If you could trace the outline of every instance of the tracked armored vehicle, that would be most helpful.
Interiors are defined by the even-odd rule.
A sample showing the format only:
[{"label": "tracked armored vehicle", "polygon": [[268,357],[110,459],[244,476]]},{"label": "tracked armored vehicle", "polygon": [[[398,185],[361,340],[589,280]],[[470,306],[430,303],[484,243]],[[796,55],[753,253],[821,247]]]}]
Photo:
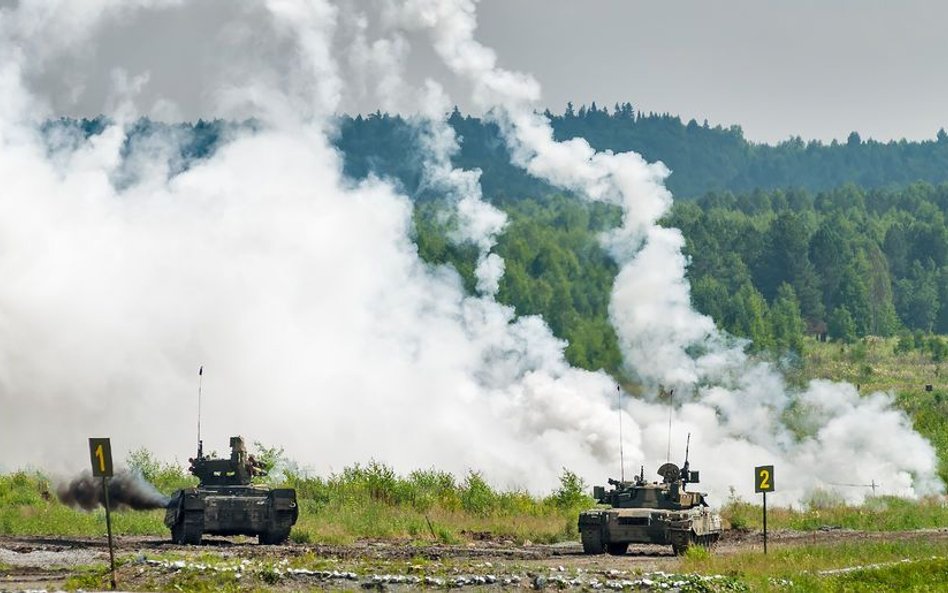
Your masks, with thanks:
[{"label": "tracked armored vehicle", "polygon": [[252,483],[252,477],[265,474],[263,469],[246,451],[242,437],[230,438],[231,456],[228,460],[205,457],[199,441],[197,458],[191,459],[190,472],[201,480],[197,487],[179,490],[174,493],[166,510],[165,523],[171,530],[172,541],[177,544],[199,545],[204,534],[257,536],[260,544],[278,544],[286,541],[298,517],[298,510],[295,489],[274,489]]},{"label": "tracked armored vehicle", "polygon": [[646,482],[643,470],[632,482],[608,479],[613,488],[607,491],[601,486],[594,487],[594,497],[601,505],[610,505],[581,512],[578,522],[584,553],[599,554],[606,552],[615,555],[625,554],[631,543],[671,545],[675,553],[681,555],[692,545],[711,546],[721,536],[722,524],[720,516],[709,509],[703,493],[686,491],[687,484],[699,482],[699,472],[690,470],[687,459],[680,470],[674,463],[666,463],[658,469],[662,482]]}]

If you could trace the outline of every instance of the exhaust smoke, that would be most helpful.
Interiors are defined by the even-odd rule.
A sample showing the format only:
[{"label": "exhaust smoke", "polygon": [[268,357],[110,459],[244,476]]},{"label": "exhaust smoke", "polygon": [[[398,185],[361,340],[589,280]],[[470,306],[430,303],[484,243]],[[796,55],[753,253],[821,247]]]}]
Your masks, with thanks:
[{"label": "exhaust smoke", "polygon": [[[138,473],[128,470],[120,470],[108,479],[108,495],[110,509],[115,510],[129,509],[134,510],[148,510],[166,508],[171,498],[161,493]],[[90,511],[100,506],[104,508],[106,504],[102,478],[94,477],[88,470],[68,482],[60,483],[55,490],[60,502],[68,506],[75,507]]]}]

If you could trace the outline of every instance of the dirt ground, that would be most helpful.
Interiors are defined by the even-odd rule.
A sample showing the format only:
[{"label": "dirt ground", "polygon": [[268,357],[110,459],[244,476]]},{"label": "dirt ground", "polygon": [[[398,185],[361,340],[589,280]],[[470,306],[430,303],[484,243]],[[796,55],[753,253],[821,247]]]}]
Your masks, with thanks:
[{"label": "dirt ground", "polygon": [[[303,545],[261,546],[247,538],[207,538],[201,547],[177,546],[164,537],[116,537],[115,553],[120,562],[117,578],[120,588],[158,590],[166,585],[173,589],[172,575],[184,570],[226,573],[249,584],[253,578],[272,577],[275,565],[279,578],[261,579],[275,590],[324,589],[409,589],[422,586],[453,589],[469,586],[511,589],[543,589],[548,581],[562,589],[572,586],[595,588],[632,575],[674,573],[680,562],[667,546],[632,546],[626,556],[584,555],[578,542],[549,545],[519,545],[487,539],[460,545],[434,545],[416,542],[370,541],[349,545]],[[61,590],[72,576],[104,573],[109,563],[107,539],[22,536],[0,536],[0,591]],[[768,545],[773,547],[858,540],[893,540],[923,538],[948,542],[948,529],[893,532],[864,532],[844,530],[805,532],[782,531],[769,533]],[[712,552],[721,556],[763,547],[761,532],[727,531]]]}]

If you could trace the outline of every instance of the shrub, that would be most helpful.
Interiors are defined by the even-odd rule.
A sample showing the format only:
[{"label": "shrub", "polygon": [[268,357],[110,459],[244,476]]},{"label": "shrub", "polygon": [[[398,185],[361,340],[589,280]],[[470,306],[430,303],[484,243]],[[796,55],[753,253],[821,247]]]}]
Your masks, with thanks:
[{"label": "shrub", "polygon": [[559,478],[560,484],[559,488],[553,493],[549,499],[554,505],[562,510],[571,510],[581,506],[589,505],[591,502],[589,498],[585,493],[586,485],[582,479],[576,474],[564,467],[563,472]]},{"label": "shrub", "polygon": [[126,459],[126,464],[130,470],[137,472],[147,481],[155,486],[157,490],[167,493],[183,488],[196,485],[198,480],[186,472],[183,468],[176,464],[159,462],[149,450],[142,447],[129,453]]},{"label": "shrub", "polygon": [[496,494],[487,483],[480,473],[472,470],[468,474],[462,487],[460,496],[462,508],[467,512],[478,515],[485,516],[491,511],[496,499]]},{"label": "shrub", "polygon": [[845,506],[845,500],[841,494],[833,491],[817,488],[810,492],[805,499],[804,503],[809,510],[822,510]]}]

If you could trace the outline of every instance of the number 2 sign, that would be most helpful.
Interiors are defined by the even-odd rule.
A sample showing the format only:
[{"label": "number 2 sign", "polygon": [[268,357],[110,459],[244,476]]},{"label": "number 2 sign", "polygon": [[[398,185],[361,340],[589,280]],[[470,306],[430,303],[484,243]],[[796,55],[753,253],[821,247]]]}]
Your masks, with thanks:
[{"label": "number 2 sign", "polygon": [[759,466],[755,468],[755,492],[759,493],[764,492],[772,492],[775,490],[774,485],[774,465],[768,465],[766,466]]},{"label": "number 2 sign", "polygon": [[89,438],[89,444],[93,476],[98,477],[111,477],[113,474],[113,467],[110,444],[110,438]]}]

